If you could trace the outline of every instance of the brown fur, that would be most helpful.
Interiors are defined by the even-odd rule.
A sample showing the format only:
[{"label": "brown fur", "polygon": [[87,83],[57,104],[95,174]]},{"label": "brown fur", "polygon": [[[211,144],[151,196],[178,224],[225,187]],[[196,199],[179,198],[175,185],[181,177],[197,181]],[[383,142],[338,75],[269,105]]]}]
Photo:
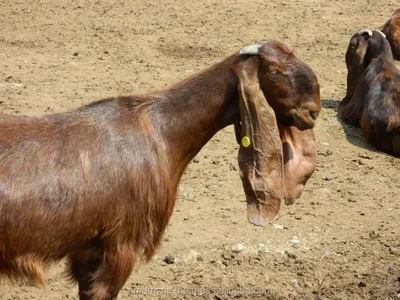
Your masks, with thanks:
[{"label": "brown fur", "polygon": [[375,69],[374,77],[366,75],[365,84],[369,84],[370,88],[370,92],[365,95],[365,103],[360,122],[360,125],[367,139],[379,149],[379,150],[393,154],[400,157],[400,72],[396,67],[391,60],[384,56],[380,56],[372,67]]},{"label": "brown fur", "polygon": [[382,28],[382,32],[385,34],[390,45],[393,53],[394,59],[399,60],[400,60],[400,9],[397,9],[393,14],[389,20],[384,24]]},{"label": "brown fur", "polygon": [[[26,279],[43,285],[45,281],[43,273],[46,266],[65,257],[69,259],[69,272],[72,279],[78,282],[80,299],[116,299],[118,293],[134,267],[141,259],[148,261],[155,253],[173,210],[178,184],[186,166],[214,134],[223,128],[239,121],[237,82],[232,66],[239,61],[254,64],[258,69],[262,89],[277,116],[289,125],[311,128],[320,109],[319,88],[314,72],[278,42],[267,42],[259,57],[249,58],[236,54],[166,90],[150,94],[119,97],[97,101],[70,112],[39,117],[0,115],[0,274],[15,279]],[[266,74],[272,64],[279,64],[288,69],[288,80]]]}]

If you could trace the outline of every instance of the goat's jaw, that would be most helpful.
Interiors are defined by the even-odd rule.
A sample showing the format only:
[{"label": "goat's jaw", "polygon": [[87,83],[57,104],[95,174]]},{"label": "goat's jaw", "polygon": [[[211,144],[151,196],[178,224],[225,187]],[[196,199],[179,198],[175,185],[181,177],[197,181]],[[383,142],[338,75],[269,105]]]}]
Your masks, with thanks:
[{"label": "goat's jaw", "polygon": [[288,196],[285,192],[285,205],[291,205],[295,203],[295,199],[296,200],[300,198],[305,187],[304,185],[300,185],[296,187],[296,191],[291,193],[295,196]]}]

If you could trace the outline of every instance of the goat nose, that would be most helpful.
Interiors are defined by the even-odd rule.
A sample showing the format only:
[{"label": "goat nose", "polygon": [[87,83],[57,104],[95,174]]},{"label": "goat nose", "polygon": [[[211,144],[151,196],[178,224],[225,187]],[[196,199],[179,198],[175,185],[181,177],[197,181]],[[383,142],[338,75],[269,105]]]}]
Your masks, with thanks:
[{"label": "goat nose", "polygon": [[315,121],[317,118],[319,114],[317,111],[310,111],[310,113],[309,113],[311,118]]}]

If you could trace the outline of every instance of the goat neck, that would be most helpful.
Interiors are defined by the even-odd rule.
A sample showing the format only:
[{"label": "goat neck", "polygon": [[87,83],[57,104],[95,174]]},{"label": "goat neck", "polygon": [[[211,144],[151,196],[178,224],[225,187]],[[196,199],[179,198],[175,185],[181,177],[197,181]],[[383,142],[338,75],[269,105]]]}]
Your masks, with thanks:
[{"label": "goat neck", "polygon": [[201,149],[218,131],[227,126],[233,124],[235,120],[239,118],[238,104],[237,81],[231,68],[235,55],[234,55],[202,72],[189,78],[182,82],[163,92],[161,97],[152,110],[152,122],[159,136],[155,137],[162,140],[162,144],[167,155],[169,164],[169,169],[174,171],[178,181],[187,165]]}]

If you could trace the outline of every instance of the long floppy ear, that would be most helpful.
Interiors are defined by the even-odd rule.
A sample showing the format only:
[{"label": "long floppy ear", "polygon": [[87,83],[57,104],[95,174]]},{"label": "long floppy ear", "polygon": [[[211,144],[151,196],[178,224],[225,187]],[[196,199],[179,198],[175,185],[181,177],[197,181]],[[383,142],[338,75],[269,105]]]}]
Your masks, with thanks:
[{"label": "long floppy ear", "polygon": [[354,35],[350,41],[348,48],[346,52],[346,64],[349,69],[356,69],[364,63],[365,54],[366,54],[368,46],[368,39],[373,36],[373,32],[368,29],[362,29],[358,33]]},{"label": "long floppy ear", "polygon": [[[258,55],[262,46],[263,46],[263,43],[257,43],[259,44],[254,44],[247,46],[246,46],[239,50],[239,54],[244,55],[249,55],[251,56]],[[239,145],[241,144],[241,124],[240,120],[234,124],[234,128],[235,136],[236,140]]]},{"label": "long floppy ear", "polygon": [[362,30],[358,33],[359,35],[359,42],[358,46],[355,51],[355,57],[354,66],[358,65],[359,66],[363,64],[364,63],[365,55],[367,51],[368,45],[368,39],[373,35],[371,30],[365,29],[367,30]]},{"label": "long floppy ear", "polygon": [[300,197],[307,181],[315,171],[317,162],[317,151],[314,133],[312,129],[301,131],[293,126],[287,126],[279,125],[280,136],[281,138],[284,157],[284,185],[285,201],[286,205],[293,204],[295,200]]},{"label": "long floppy ear", "polygon": [[240,146],[238,156],[240,175],[247,202],[247,215],[250,222],[256,225],[263,226],[276,218],[279,211],[284,194],[283,191],[283,159],[282,147],[276,120],[275,113],[266,100],[259,83],[258,78],[258,68],[259,60],[248,59],[236,64],[234,70],[238,78],[239,105],[241,122],[241,131]]},{"label": "long floppy ear", "polygon": [[365,57],[368,47],[368,40],[372,35],[372,31],[366,29],[362,30],[352,37],[347,50],[345,58],[348,71],[347,78],[347,89],[345,98],[341,100],[341,105],[345,105],[349,102],[353,95],[357,84],[362,74],[365,69],[365,65],[364,61]]},{"label": "long floppy ear", "polygon": [[379,75],[379,72],[373,69],[367,68],[363,74],[358,78],[357,84],[354,89],[352,96],[349,100],[347,104],[339,109],[338,114],[339,118],[343,120],[345,123],[354,125],[358,127],[362,116],[363,110],[364,112],[365,99],[367,92],[370,91],[370,84],[376,80]]}]

